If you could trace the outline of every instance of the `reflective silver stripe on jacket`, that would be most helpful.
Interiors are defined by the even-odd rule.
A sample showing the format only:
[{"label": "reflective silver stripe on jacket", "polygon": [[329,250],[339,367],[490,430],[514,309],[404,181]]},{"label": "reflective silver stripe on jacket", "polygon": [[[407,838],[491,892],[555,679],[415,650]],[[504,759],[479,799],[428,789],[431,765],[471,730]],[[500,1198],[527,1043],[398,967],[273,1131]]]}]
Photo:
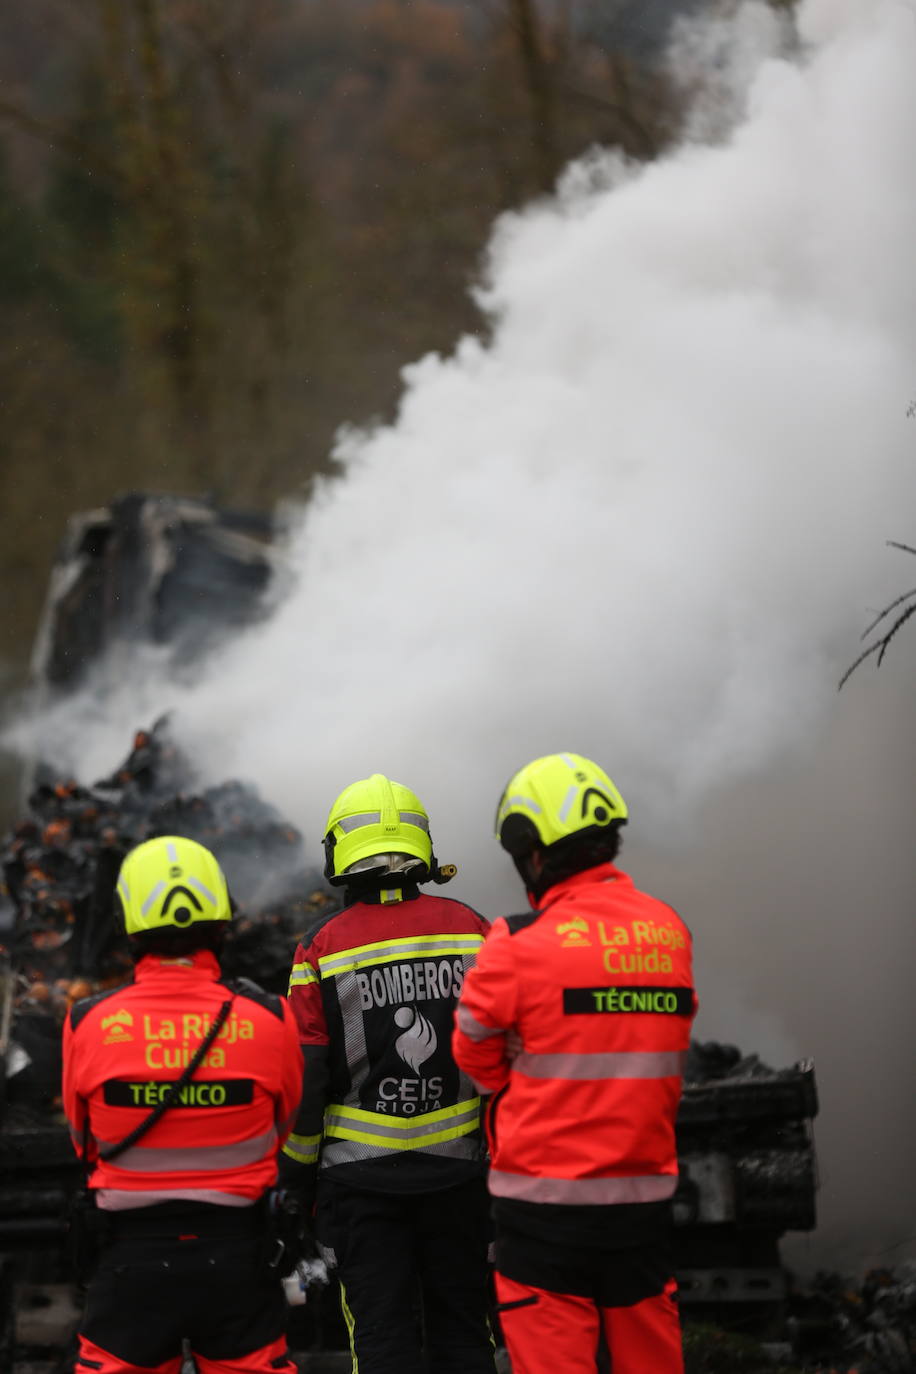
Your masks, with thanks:
[{"label": "reflective silver stripe on jacket", "polygon": [[[275,1126],[260,1136],[232,1144],[169,1148],[135,1145],[111,1162],[111,1167],[130,1172],[196,1172],[240,1168],[260,1161],[271,1154],[276,1148],[278,1138]],[[107,1142],[99,1141],[99,1147],[104,1150]]]},{"label": "reflective silver stripe on jacket", "polygon": [[[334,825],[346,834],[358,829],[381,822],[381,813],[377,811],[354,814],[337,820]],[[427,817],[419,813],[408,811],[399,811],[399,820],[405,824],[410,824],[418,828],[428,831],[429,825]]]},{"label": "reflective silver stripe on jacket", "polygon": [[512,1060],[512,1070],[534,1078],[578,1080],[635,1079],[655,1079],[682,1076],[686,1053],[682,1051],[633,1052],[579,1053],[555,1053],[539,1054],[522,1052]]},{"label": "reflective silver stripe on jacket", "polygon": [[494,1036],[506,1033],[502,1028],[489,1027],[478,1021],[464,1004],[459,1003],[457,1010],[457,1023],[460,1030],[472,1041],[481,1042]]},{"label": "reflective silver stripe on jacket", "polygon": [[677,1175],[660,1175],[628,1177],[571,1179],[527,1176],[491,1169],[488,1178],[491,1195],[540,1203],[555,1203],[585,1205],[599,1205],[664,1201],[673,1195],[677,1182]]},{"label": "reflective silver stripe on jacket", "polygon": [[138,1211],[161,1202],[179,1200],[208,1203],[231,1208],[246,1208],[255,1205],[258,1199],[226,1193],[216,1189],[174,1188],[131,1190],[108,1188],[95,1189],[96,1205],[103,1211]]},{"label": "reflective silver stripe on jacket", "polygon": [[[322,1148],[320,1165],[321,1169],[337,1165],[364,1161],[368,1159],[390,1158],[394,1149],[390,1146],[372,1145],[362,1142],[326,1138]],[[477,1133],[425,1146],[420,1142],[423,1154],[449,1158],[475,1160],[480,1157],[481,1148]]]}]

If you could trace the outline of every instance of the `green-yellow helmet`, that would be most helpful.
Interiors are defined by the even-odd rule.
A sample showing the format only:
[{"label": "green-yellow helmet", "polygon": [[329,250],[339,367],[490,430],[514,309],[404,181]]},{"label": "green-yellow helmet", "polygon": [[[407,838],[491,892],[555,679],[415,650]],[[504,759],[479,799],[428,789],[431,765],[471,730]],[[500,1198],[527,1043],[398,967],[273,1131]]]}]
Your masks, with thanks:
[{"label": "green-yellow helmet", "polygon": [[146,841],[131,851],[122,864],[117,883],[126,932],[130,937],[167,928],[186,929],[196,922],[231,921],[231,906],[225,877],[214,855],[198,842],[183,837],[165,836]]},{"label": "green-yellow helmet", "polygon": [[428,815],[418,797],[406,787],[379,773],[353,783],[337,797],[331,808],[325,830],[325,877],[333,884],[345,883],[347,870],[373,857],[395,854],[411,856],[420,861],[413,881],[421,881],[430,874],[433,861]]},{"label": "green-yellow helmet", "polygon": [[559,753],[536,759],[518,771],[506,786],[497,809],[495,828],[500,843],[516,859],[523,858],[537,848],[546,848],[579,835],[595,835],[607,828],[625,823],[628,816],[627,806],[610,777],[592,761],[578,754]]}]

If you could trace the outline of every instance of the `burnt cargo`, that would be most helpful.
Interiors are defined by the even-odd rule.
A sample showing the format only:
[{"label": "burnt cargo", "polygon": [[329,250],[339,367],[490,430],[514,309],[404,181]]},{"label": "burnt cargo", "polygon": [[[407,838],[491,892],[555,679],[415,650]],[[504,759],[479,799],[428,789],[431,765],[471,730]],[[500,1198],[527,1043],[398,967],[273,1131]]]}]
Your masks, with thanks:
[{"label": "burnt cargo", "polygon": [[224,510],[209,500],[154,493],[127,493],[103,507],[71,517],[54,564],[32,656],[32,678],[37,688],[57,695],[75,690],[111,655],[140,642],[165,647],[174,670],[180,671],[202,660],[218,641],[259,619],[280,563],[273,548],[274,523],[267,517]]}]

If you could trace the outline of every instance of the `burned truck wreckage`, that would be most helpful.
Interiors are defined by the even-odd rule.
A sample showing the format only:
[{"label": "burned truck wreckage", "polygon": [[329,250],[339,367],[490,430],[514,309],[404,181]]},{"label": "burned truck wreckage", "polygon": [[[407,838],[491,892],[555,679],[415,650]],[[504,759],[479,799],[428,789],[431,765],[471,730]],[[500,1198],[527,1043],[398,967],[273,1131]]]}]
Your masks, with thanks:
[{"label": "burned truck wreckage", "polygon": [[[248,976],[272,991],[284,992],[296,942],[312,922],[336,905],[337,898],[303,862],[301,836],[249,787],[235,781],[199,791],[165,719],[136,734],[128,758],[110,775],[87,786],[69,778],[43,780],[30,794],[27,814],[6,837],[1,856],[7,901],[0,936],[3,952],[3,1095],[0,1119],[0,1248],[10,1309],[23,1300],[11,1290],[25,1280],[28,1290],[71,1283],[65,1245],[68,1203],[81,1179],[60,1108],[60,1030],[66,1010],[74,1000],[128,979],[132,965],[113,918],[114,883],[122,858],[134,844],[155,834],[182,833],[211,847],[226,871],[237,908],[222,961],[229,976]],[[785,1325],[787,1282],[778,1254],[782,1234],[814,1227],[816,1176],[811,1126],[817,1107],[813,1067],[806,1063],[776,1072],[726,1046],[694,1044],[679,1122],[680,1185],[675,1199],[681,1288],[686,1311],[715,1317],[775,1338]],[[335,1338],[333,1322],[319,1330],[313,1311],[309,1344]],[[270,889],[262,884],[265,871],[274,876]]]},{"label": "burned truck wreckage", "polygon": [[251,624],[262,613],[263,599],[275,579],[279,563],[272,550],[273,522],[261,516],[222,511],[209,501],[166,495],[132,493],[120,496],[108,506],[71,517],[54,565],[32,655],[32,676],[37,695],[44,697],[69,693],[81,686],[93,668],[107,660],[114,672],[119,668],[118,655],[144,643],[163,647],[172,672],[201,661],[218,640]]}]

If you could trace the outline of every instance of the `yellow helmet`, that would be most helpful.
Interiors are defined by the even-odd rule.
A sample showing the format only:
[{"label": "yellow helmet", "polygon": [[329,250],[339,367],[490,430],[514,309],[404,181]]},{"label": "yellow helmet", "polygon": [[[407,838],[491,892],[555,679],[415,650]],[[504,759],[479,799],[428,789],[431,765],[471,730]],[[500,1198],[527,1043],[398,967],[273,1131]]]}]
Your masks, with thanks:
[{"label": "yellow helmet", "polygon": [[209,850],[193,840],[176,836],[164,836],[146,841],[131,851],[122,864],[117,883],[126,932],[130,937],[167,928],[185,929],[195,923],[229,921],[232,915],[227,883],[218,862]]},{"label": "yellow helmet", "polygon": [[427,812],[417,796],[406,787],[378,773],[350,785],[339,795],[331,807],[325,830],[325,875],[329,882],[338,885],[346,882],[346,874],[355,864],[371,869],[364,861],[380,855],[379,872],[385,871],[387,866],[382,857],[394,854],[411,856],[419,862],[411,876],[413,881],[421,881],[430,876],[434,864]]},{"label": "yellow helmet", "polygon": [[560,753],[536,759],[518,771],[507,784],[497,810],[495,826],[497,837],[504,848],[517,860],[538,848],[546,848],[580,835],[596,836],[604,829],[626,823],[628,807],[610,777],[592,761],[578,754]]}]

